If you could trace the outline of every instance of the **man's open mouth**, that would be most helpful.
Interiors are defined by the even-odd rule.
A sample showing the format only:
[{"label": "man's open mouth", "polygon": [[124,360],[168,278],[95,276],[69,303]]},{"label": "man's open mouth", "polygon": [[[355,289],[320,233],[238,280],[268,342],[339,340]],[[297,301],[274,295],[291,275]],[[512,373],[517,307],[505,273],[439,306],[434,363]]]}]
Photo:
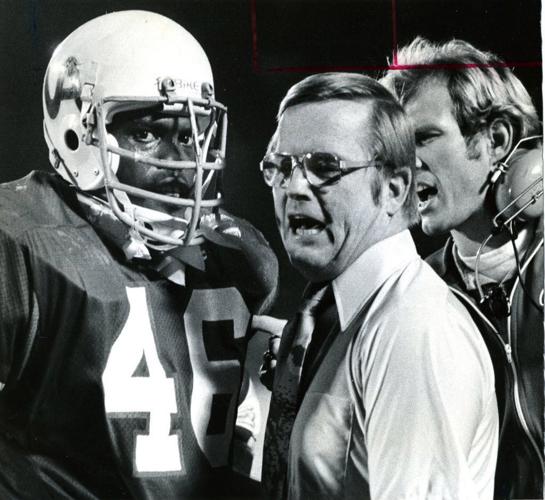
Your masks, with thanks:
[{"label": "man's open mouth", "polygon": [[419,201],[419,208],[421,209],[425,207],[431,199],[437,195],[438,191],[436,187],[423,184],[418,184],[417,187],[417,194]]},{"label": "man's open mouth", "polygon": [[318,220],[308,216],[304,215],[291,215],[288,217],[290,230],[297,236],[307,236],[314,235],[319,233],[325,228],[325,224]]}]

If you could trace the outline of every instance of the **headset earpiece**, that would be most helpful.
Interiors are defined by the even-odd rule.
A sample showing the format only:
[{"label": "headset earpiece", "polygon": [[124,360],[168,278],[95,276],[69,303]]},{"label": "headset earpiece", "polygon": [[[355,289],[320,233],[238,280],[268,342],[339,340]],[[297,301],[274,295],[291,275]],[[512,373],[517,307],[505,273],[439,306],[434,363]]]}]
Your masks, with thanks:
[{"label": "headset earpiece", "polygon": [[516,219],[526,220],[540,217],[543,213],[543,168],[542,147],[540,143],[530,150],[519,146],[523,143],[540,137],[529,137],[519,142],[504,162],[499,162],[491,175],[490,182],[493,186],[496,205],[498,213],[494,219],[494,223],[496,227],[502,226]]}]

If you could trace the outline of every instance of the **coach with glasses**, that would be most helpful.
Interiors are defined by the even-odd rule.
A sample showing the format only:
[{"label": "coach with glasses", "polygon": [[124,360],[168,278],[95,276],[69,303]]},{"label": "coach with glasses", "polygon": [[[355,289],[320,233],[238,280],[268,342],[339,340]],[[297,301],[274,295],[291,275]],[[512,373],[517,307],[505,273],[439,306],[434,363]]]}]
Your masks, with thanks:
[{"label": "coach with glasses", "polygon": [[408,227],[415,219],[414,165],[415,157],[414,135],[400,106],[379,83],[363,75],[332,73],[311,76],[292,87],[280,105],[277,128],[261,165],[264,181],[272,188],[277,224],[291,263],[309,282],[298,313],[285,327],[279,350],[265,441],[263,477],[270,498],[316,499],[351,498],[443,498],[492,499],[498,425],[492,366],[484,344],[469,315],[416,252]]}]

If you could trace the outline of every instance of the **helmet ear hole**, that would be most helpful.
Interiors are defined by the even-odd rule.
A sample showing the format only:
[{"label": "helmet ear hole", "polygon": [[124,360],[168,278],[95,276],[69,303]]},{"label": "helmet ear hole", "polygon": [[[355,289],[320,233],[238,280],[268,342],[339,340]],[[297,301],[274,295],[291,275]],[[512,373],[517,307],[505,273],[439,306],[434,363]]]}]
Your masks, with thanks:
[{"label": "helmet ear hole", "polygon": [[70,129],[68,129],[65,133],[64,139],[65,141],[66,146],[72,151],[76,151],[79,147],[79,140],[78,136],[74,130]]}]

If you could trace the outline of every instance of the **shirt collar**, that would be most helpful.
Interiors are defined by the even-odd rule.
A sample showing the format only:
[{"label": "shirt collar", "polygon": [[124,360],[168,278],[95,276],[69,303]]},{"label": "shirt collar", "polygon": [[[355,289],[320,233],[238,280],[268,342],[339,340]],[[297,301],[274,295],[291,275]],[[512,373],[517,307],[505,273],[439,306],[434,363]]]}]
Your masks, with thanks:
[{"label": "shirt collar", "polygon": [[333,280],[332,285],[340,321],[341,330],[345,330],[355,315],[375,291],[393,274],[404,267],[418,256],[411,234],[407,229],[375,244],[363,252],[343,273]]}]

